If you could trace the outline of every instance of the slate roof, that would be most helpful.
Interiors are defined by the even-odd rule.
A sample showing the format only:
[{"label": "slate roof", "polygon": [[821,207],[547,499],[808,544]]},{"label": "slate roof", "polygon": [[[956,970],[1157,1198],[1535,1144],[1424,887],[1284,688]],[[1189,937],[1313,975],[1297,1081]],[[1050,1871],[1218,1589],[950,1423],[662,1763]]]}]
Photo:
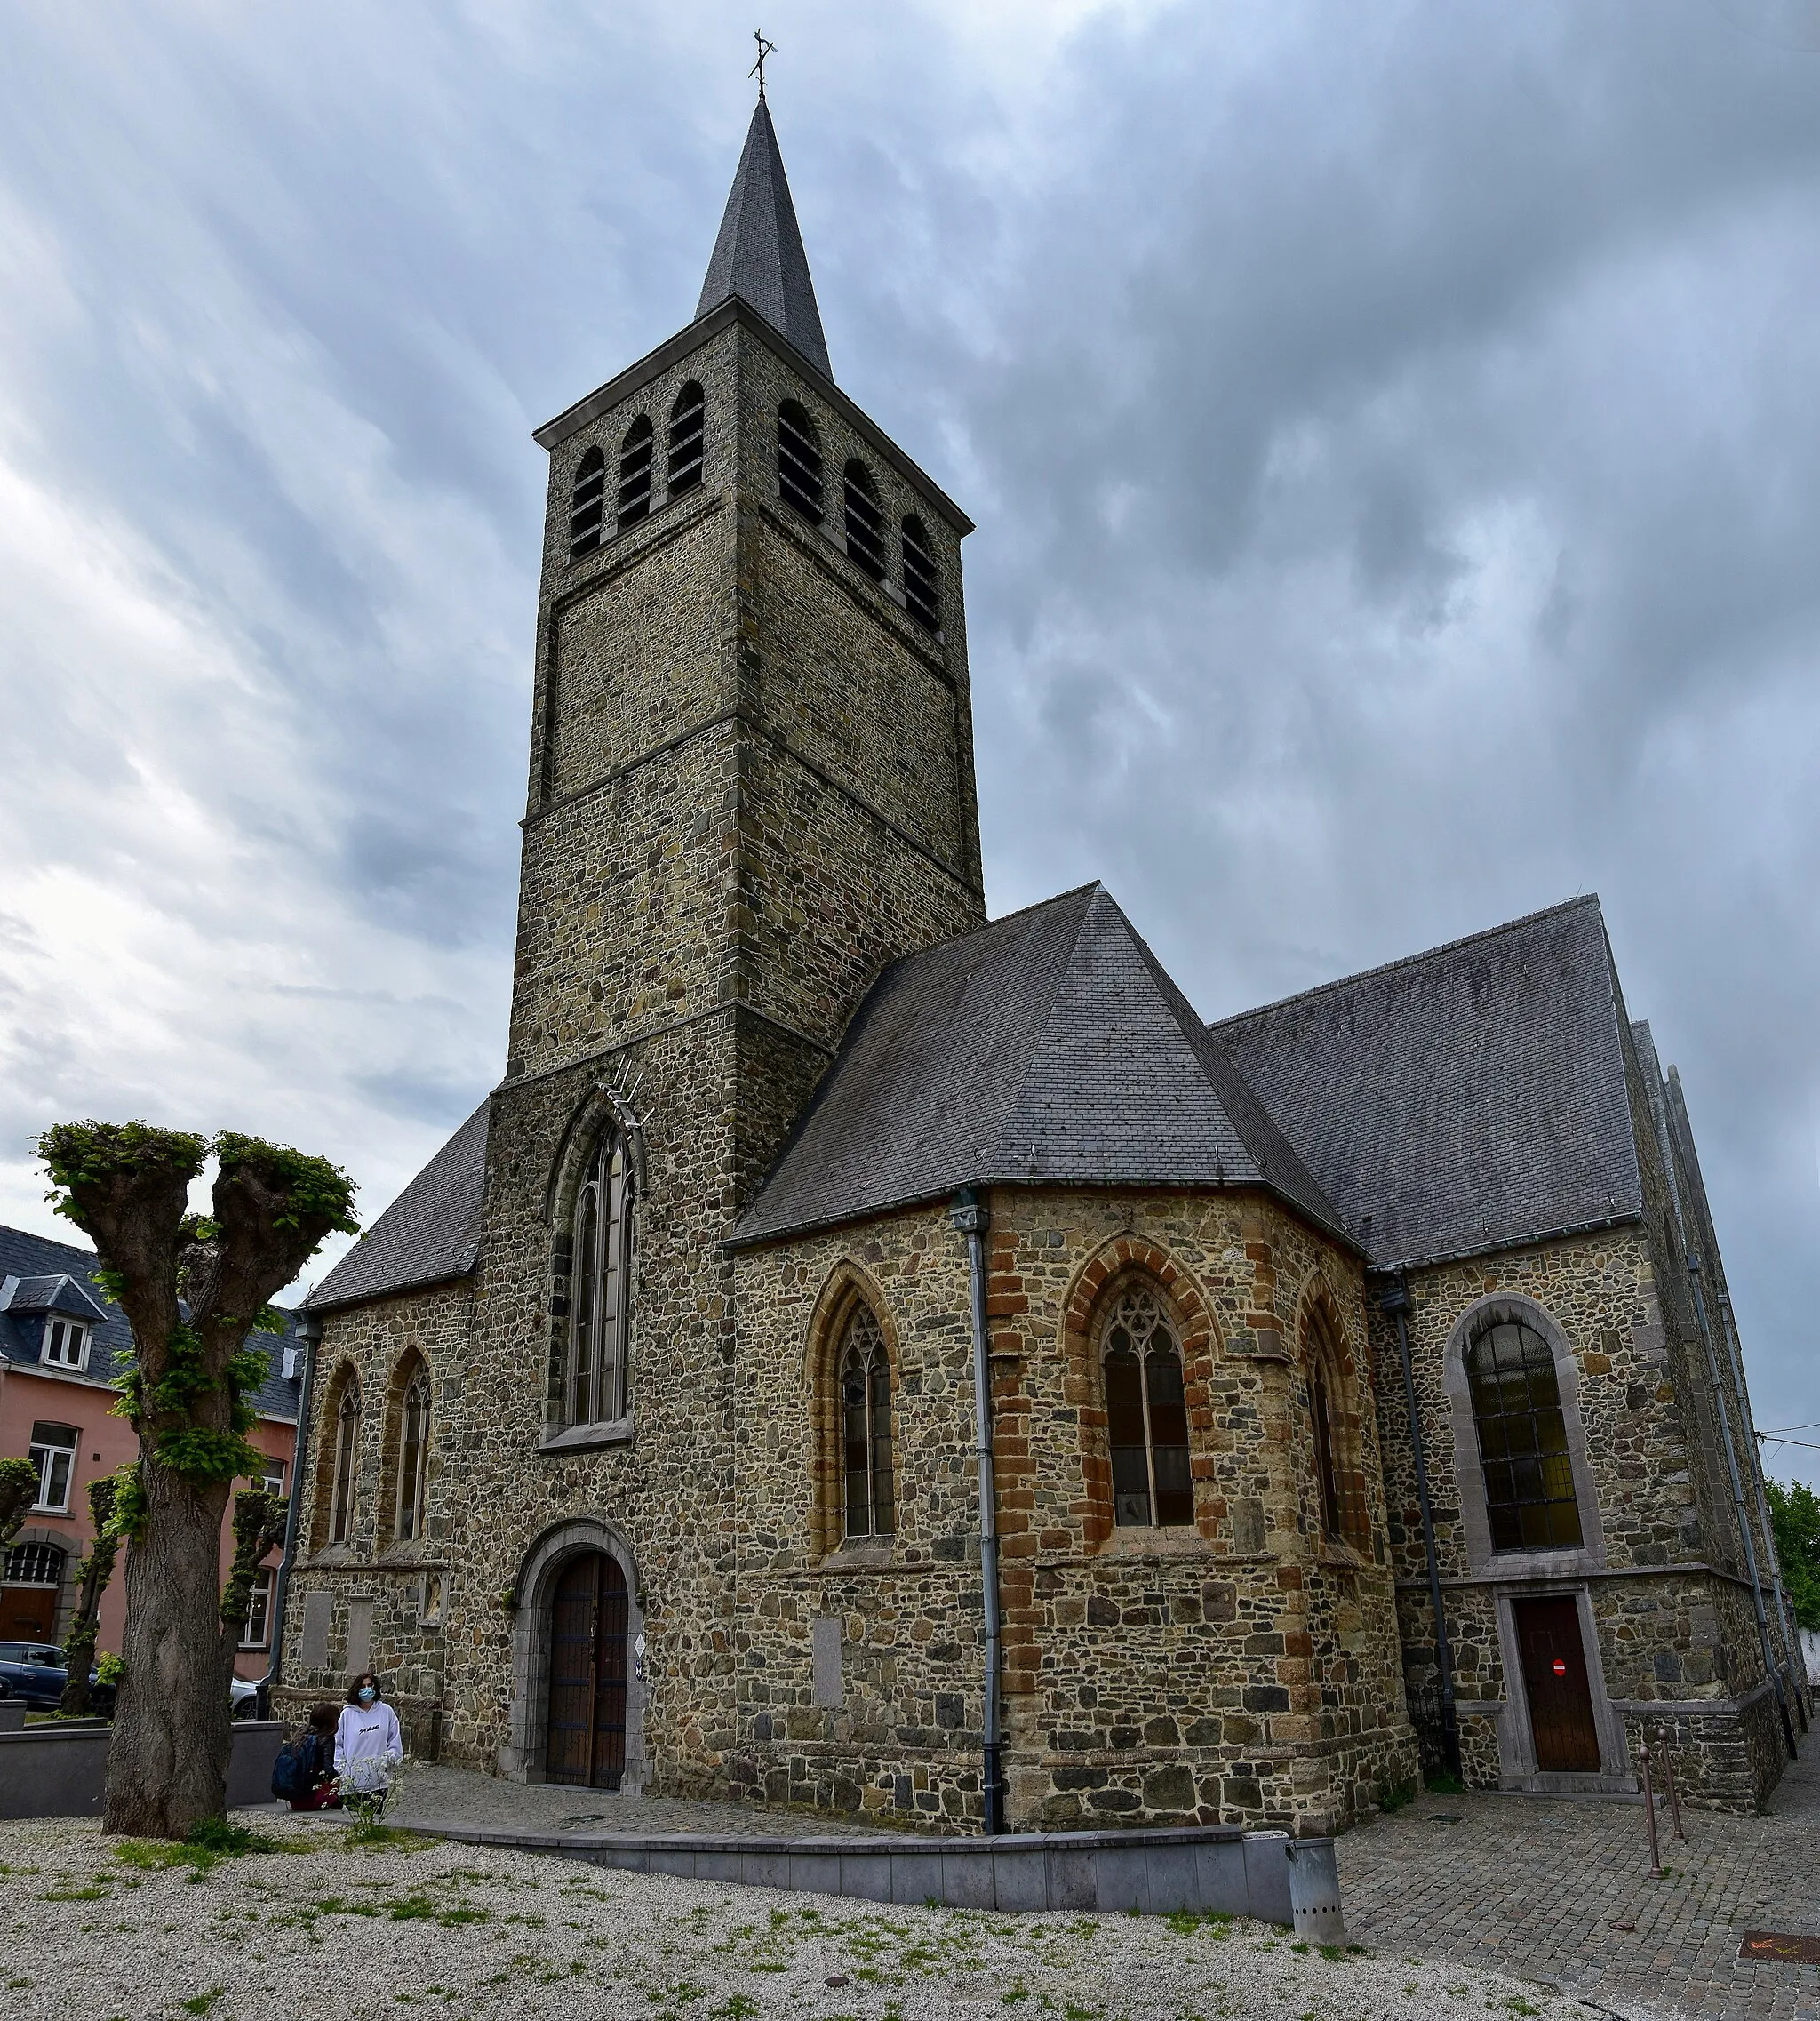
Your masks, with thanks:
[{"label": "slate roof", "polygon": [[1623,1003],[1597,898],[1592,895],[1212,1026],[1376,1263],[1387,1268],[1480,1252],[1641,1215],[1641,1183],[1622,1054]]},{"label": "slate roof", "polygon": [[830,1068],[732,1241],[743,1244],[854,1218],[982,1184],[1267,1186],[1337,1232],[1344,1226],[1316,1181],[1104,887],[1094,883],[899,961],[886,970],[861,1005]]},{"label": "slate roof", "polygon": [[827,377],[832,375],[813,286],[772,123],[762,97],[754,110],[696,311],[698,320],[733,295],[738,295]]},{"label": "slate roof", "polygon": [[483,1103],[305,1300],[306,1310],[319,1311],[464,1275],[474,1270],[478,1253],[488,1128],[488,1103]]},{"label": "slate roof", "polygon": [[[97,1283],[98,1259],[92,1250],[0,1226],[0,1361],[22,1369],[39,1370],[45,1317],[52,1311],[96,1320],[87,1367],[81,1374],[60,1370],[44,1373],[100,1388],[111,1387],[122,1359],[131,1355],[133,1337],[124,1315]],[[298,1350],[295,1312],[276,1307],[286,1326],[283,1336],[252,1334],[247,1346],[266,1352],[268,1373],[250,1402],[261,1417],[295,1422],[299,1411],[301,1354],[292,1354],[287,1378],[287,1350]]]}]

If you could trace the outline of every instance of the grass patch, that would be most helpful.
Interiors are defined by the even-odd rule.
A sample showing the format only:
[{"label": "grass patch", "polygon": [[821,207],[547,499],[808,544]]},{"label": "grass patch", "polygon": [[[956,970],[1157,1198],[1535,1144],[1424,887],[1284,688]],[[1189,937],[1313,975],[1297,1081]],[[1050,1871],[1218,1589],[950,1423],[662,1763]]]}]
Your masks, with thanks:
[{"label": "grass patch", "polygon": [[225,1996],[226,1986],[219,1985],[208,1992],[196,1995],[179,2003],[185,2012],[199,2017],[206,2015],[213,2006]]},{"label": "grass patch", "polygon": [[1459,1777],[1445,1770],[1437,1770],[1424,1776],[1424,1788],[1430,1795],[1457,1796],[1465,1793],[1465,1785]]}]

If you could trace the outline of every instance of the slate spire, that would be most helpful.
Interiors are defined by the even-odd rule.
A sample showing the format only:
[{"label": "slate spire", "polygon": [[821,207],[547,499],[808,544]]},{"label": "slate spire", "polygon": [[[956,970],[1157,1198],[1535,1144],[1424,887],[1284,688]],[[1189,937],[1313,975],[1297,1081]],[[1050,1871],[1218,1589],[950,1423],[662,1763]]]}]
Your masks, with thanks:
[{"label": "slate spire", "polygon": [[698,318],[736,293],[830,378],[826,348],[808,265],[772,123],[762,95],[754,110],[696,311]]}]

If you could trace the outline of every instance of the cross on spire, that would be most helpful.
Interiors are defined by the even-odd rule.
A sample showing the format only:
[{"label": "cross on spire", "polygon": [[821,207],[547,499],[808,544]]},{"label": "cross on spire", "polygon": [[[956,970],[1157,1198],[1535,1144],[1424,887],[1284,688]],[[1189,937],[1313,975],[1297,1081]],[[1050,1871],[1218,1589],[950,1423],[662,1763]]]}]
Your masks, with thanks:
[{"label": "cross on spire", "polygon": [[763,100],[765,97],[764,65],[767,58],[776,51],[777,46],[775,43],[764,37],[762,31],[754,29],[754,40],[758,45],[757,60],[748,76],[755,76],[758,81],[760,100]]}]

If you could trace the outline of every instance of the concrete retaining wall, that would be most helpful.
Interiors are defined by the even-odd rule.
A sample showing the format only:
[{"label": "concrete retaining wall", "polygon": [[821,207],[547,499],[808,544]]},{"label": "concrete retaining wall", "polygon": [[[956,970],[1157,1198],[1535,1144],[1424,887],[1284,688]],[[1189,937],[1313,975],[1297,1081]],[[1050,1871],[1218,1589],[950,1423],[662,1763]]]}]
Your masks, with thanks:
[{"label": "concrete retaining wall", "polygon": [[772,1839],[674,1833],[643,1835],[531,1832],[459,1826],[403,1816],[390,1821],[450,1840],[546,1852],[609,1867],[892,1903],[1010,1911],[1052,1910],[1166,1913],[1182,1910],[1215,1911],[1291,1925],[1289,1848],[1331,1847],[1331,1840],[1290,1841],[1284,1833],[1247,1833],[1235,1826],[1067,1833],[1015,1833],[987,1839],[915,1839],[904,1836]]},{"label": "concrete retaining wall", "polygon": [[[103,1722],[35,1727],[14,1732],[0,1731],[0,1818],[99,1816],[104,1809],[106,1769],[112,1729]],[[277,1721],[235,1721],[226,1802],[231,1808],[270,1801],[271,1768],[287,1729]]]}]

